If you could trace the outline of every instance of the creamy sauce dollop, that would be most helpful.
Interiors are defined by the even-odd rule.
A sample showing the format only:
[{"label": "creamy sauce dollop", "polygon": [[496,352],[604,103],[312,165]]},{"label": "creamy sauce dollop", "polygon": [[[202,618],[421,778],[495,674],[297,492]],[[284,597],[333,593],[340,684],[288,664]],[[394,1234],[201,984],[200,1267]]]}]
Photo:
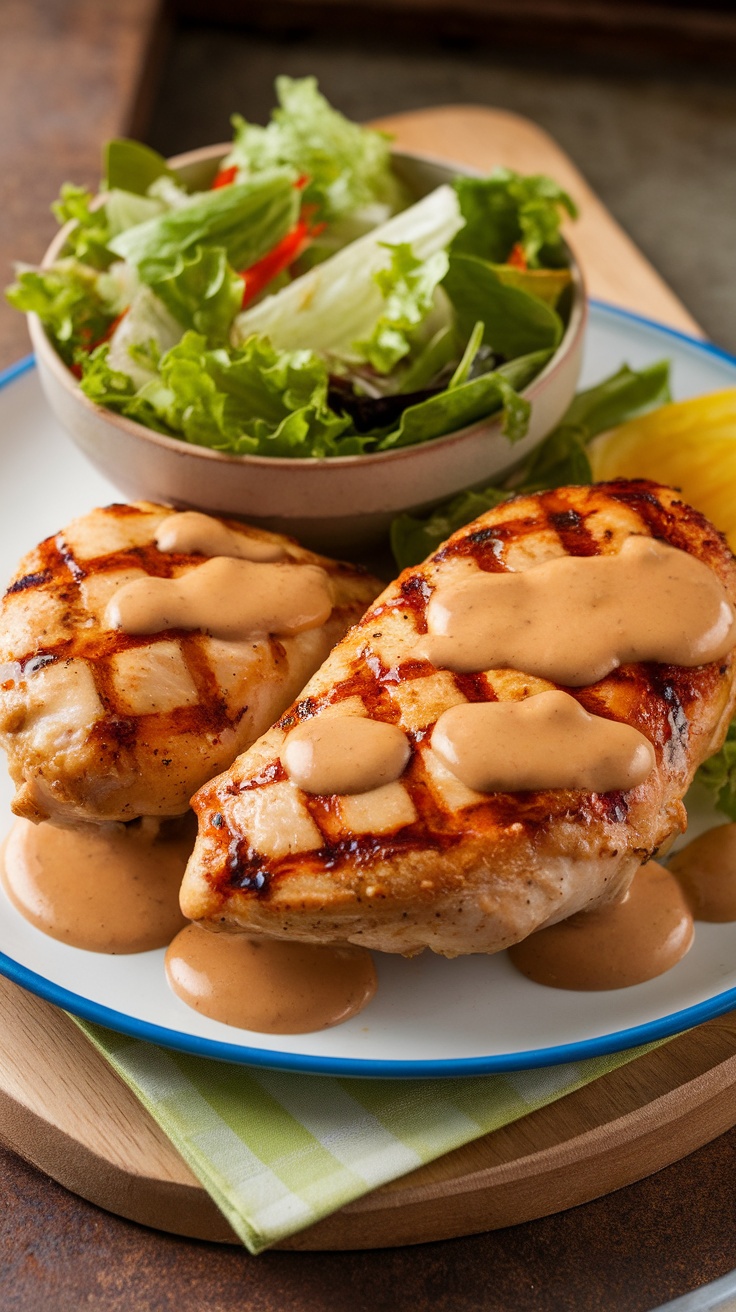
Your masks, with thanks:
[{"label": "creamy sauce dollop", "polygon": [[642,983],[671,969],[689,951],[694,935],[693,917],[684,893],[674,875],[655,862],[649,862],[636,873],[624,897],[599,909],[581,912],[531,935],[508,950],[511,961],[522,973],[535,982],[552,987],[578,991],[598,991],[622,988]]},{"label": "creamy sauce dollop", "polygon": [[311,794],[342,795],[360,793],[376,789],[395,780],[403,773],[410,757],[410,744],[405,734],[398,726],[357,716],[324,716],[305,721],[289,733],[281,753],[281,761],[290,777],[303,790]]},{"label": "creamy sauce dollop", "polygon": [[377,985],[374,961],[366,949],[349,945],[328,947],[290,941],[249,938],[241,934],[212,933],[194,924],[183,929],[170,945],[166,955],[166,973],[171,988],[186,1004],[202,1014],[231,1026],[263,1033],[288,1034],[312,1032],[343,1023],[362,1010],[373,998]]},{"label": "creamy sauce dollop", "polygon": [[68,829],[45,822],[37,825],[25,819],[16,820],[3,849],[2,882],[12,903],[29,922],[46,934],[72,946],[99,953],[130,954],[166,946],[186,922],[179,908],[179,890],[197,829],[193,814],[178,822],[141,821],[125,825],[91,825]]},{"label": "creamy sauce dollop", "polygon": [[107,605],[105,619],[107,627],[133,634],[151,634],[170,629],[201,630],[216,638],[237,641],[259,634],[294,635],[324,624],[333,612],[328,575],[321,567],[312,565],[271,564],[221,557],[215,557],[175,578],[146,577],[134,580],[120,587]]},{"label": "creamy sauce dollop", "polygon": [[438,667],[466,673],[509,667],[568,687],[596,683],[623,663],[654,660],[690,668],[722,658],[736,643],[736,618],[721,580],[707,565],[687,553],[645,536],[630,536],[615,556],[559,557],[519,573],[479,573],[445,586],[439,585],[427,607],[428,632],[415,646],[415,651]]},{"label": "creamy sauce dollop", "polygon": [[657,762],[652,744],[634,727],[588,713],[570,694],[555,690],[533,695],[520,702],[467,703],[451,707],[440,716],[431,735],[431,748],[461,781],[478,792],[509,792],[565,788],[601,792],[631,789],[645,780]]},{"label": "creamy sauce dollop", "polygon": [[286,553],[281,544],[239,533],[218,520],[197,511],[185,511],[166,517],[155,534],[155,542],[160,551],[167,553],[200,554],[209,557],[227,557],[244,559],[256,562],[271,562],[283,559]]}]

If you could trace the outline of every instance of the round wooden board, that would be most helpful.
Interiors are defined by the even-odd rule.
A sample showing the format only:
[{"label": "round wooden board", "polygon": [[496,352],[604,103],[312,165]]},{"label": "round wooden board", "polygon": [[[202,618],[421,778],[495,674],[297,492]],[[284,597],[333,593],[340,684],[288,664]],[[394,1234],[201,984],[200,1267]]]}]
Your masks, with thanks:
[{"label": "round wooden board", "polygon": [[[644,1177],[701,1146],[736,1123],[736,1016],[736,1012],[693,1030],[573,1094],[369,1194],[281,1245],[293,1249],[342,1249],[396,1246],[447,1238],[515,1224],[580,1204]],[[106,1209],[149,1226],[187,1236],[228,1243],[239,1242],[216,1207],[156,1123],[65,1014],[0,977],[0,1140],[71,1190]],[[581,218],[571,235],[593,294],[695,334],[699,330],[689,314],[601,204],[567,156],[540,127],[513,114],[477,107],[447,107],[398,116],[379,125],[392,132],[398,146],[485,169],[501,164],[527,172],[549,172],[565,185],[580,206]]]},{"label": "round wooden board", "polygon": [[[590,1085],[369,1194],[279,1246],[294,1249],[357,1249],[421,1243],[511,1225],[577,1205],[644,1177],[701,1146],[736,1123],[736,1012],[677,1038]],[[227,1243],[239,1242],[210,1198],[158,1126],[67,1015],[0,978],[0,1140],[75,1193],[108,1210],[144,1224],[186,1236]]]}]

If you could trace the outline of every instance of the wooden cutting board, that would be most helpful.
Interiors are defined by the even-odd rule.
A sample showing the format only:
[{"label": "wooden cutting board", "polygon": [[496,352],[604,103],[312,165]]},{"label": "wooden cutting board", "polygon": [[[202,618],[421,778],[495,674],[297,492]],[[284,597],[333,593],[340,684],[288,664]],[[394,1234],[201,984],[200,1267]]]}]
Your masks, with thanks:
[{"label": "wooden cutting board", "polygon": [[[736,1124],[736,1012],[695,1029],[571,1095],[371,1193],[280,1246],[297,1250],[368,1248],[425,1242],[511,1225],[579,1204],[640,1179],[685,1155]],[[0,1140],[72,1191],[117,1214],[174,1233],[221,1242],[238,1243],[226,1221],[156,1123],[65,1014],[0,977]],[[486,170],[502,163],[523,172],[548,172],[566,187],[579,205],[581,218],[568,234],[584,269],[591,294],[693,334],[700,331],[690,315],[598,200],[567,156],[540,127],[511,113],[472,107],[446,107],[381,120],[400,147]]]}]

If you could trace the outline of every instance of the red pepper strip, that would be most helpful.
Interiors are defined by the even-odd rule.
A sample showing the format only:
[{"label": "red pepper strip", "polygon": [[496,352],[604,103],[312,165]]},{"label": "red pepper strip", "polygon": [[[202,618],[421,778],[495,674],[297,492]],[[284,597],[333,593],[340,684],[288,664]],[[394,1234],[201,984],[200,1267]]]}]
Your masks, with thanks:
[{"label": "red pepper strip", "polygon": [[[101,337],[93,342],[89,342],[89,330],[86,330],[86,334],[87,340],[82,343],[82,349],[90,353],[99,346],[109,341],[119,324],[128,312],[129,307],[126,307],[119,315],[115,317]],[[69,366],[71,372],[76,378],[81,379],[83,375],[82,367],[76,363]]]},{"label": "red pepper strip", "polygon": [[129,307],[126,307],[111,323],[103,334],[93,345],[88,348],[91,351],[97,347],[109,341],[122,320],[128,312]]},{"label": "red pepper strip", "polygon": [[227,168],[220,170],[215,177],[211,185],[211,189],[218,189],[230,185],[234,182],[237,175],[238,169],[237,165],[232,165]]},{"label": "red pepper strip", "polygon": [[523,247],[521,243],[516,243],[513,247],[506,261],[507,265],[526,271],[528,267],[527,261]]},{"label": "red pepper strip", "polygon": [[286,269],[300,256],[311,240],[325,226],[323,224],[310,227],[306,218],[300,218],[295,225],[275,247],[241,274],[244,284],[242,306],[246,307],[275,278]]}]

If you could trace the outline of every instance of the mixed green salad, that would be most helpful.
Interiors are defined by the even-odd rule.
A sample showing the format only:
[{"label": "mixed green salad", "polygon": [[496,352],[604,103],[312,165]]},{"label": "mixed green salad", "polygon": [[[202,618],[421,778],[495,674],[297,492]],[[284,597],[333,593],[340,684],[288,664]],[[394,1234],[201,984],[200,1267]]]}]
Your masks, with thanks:
[{"label": "mixed green salad", "polygon": [[53,209],[62,224],[73,219],[63,256],[47,269],[21,267],[6,296],[18,309],[38,314],[58,352],[92,401],[164,433],[228,453],[326,458],[396,448],[441,436],[499,411],[511,442],[525,433],[530,406],[519,394],[542,368],[561,340],[569,307],[571,275],[559,223],[576,208],[552,179],[499,169],[485,179],[464,177],[415,201],[393,171],[388,138],[347,121],[321,96],[314,78],[276,81],[278,106],[265,128],[234,118],[235,138],[206,190],[190,191],[156,152],[134,141],[115,140],[106,147],[104,179],[98,197],[67,183]]}]

